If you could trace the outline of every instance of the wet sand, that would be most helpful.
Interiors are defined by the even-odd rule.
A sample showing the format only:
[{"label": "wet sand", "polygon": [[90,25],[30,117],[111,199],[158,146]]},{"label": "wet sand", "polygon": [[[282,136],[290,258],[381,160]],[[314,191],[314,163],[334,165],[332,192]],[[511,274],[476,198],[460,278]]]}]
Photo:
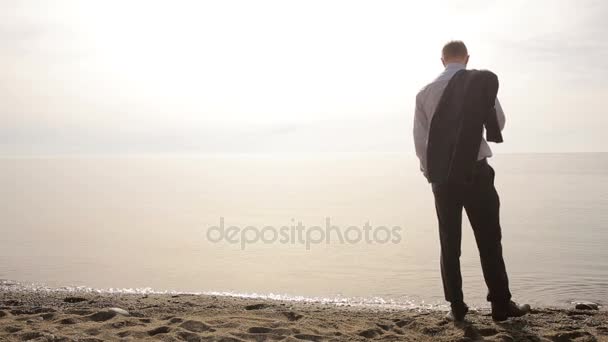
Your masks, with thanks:
[{"label": "wet sand", "polygon": [[456,324],[444,320],[445,311],[406,310],[382,307],[344,306],[316,303],[247,299],[232,297],[200,295],[179,295],[103,294],[87,292],[62,292],[1,290],[0,295],[0,341],[137,341],[141,340],[160,341],[301,341],[475,341],[479,340],[500,341],[608,341],[608,312],[591,310],[537,309],[527,316],[498,323],[492,321],[488,311],[474,311],[467,316],[470,323]]}]

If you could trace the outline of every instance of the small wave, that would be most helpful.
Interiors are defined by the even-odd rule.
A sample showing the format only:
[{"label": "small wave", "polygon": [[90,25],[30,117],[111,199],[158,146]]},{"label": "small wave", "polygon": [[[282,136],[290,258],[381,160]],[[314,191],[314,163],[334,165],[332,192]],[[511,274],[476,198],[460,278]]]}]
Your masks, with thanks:
[{"label": "small wave", "polygon": [[25,283],[8,280],[0,280],[0,291],[24,292],[71,293],[90,293],[124,295],[198,295],[207,296],[230,297],[252,299],[311,303],[342,306],[365,307],[375,307],[385,309],[389,309],[448,310],[448,305],[441,303],[427,303],[422,300],[406,299],[389,299],[375,296],[373,297],[348,297],[344,296],[324,297],[312,297],[270,293],[266,294],[254,293],[245,293],[226,291],[189,291],[159,290],[148,287],[140,288],[95,288],[84,286],[73,286],[51,287],[38,283]]}]

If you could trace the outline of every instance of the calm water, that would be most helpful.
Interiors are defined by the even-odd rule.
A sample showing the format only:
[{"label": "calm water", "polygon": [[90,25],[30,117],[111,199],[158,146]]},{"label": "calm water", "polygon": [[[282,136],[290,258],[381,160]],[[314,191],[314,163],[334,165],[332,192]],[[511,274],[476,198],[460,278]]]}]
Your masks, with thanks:
[{"label": "calm water", "polygon": [[[432,195],[429,186],[418,172],[415,158],[393,155],[376,156],[305,158],[228,157],[204,158],[36,158],[0,159],[0,278],[52,286],[85,286],[95,288],[147,288],[182,291],[215,291],[366,300],[379,298],[404,304],[443,304],[439,270],[439,246]],[[608,303],[608,154],[541,154],[533,155],[499,155],[490,160],[497,171],[497,187],[501,196],[504,251],[515,299],[535,304],[563,306],[574,300],[590,300]],[[309,250],[301,243],[253,243],[246,245],[207,241],[207,228],[218,224],[222,216],[226,226],[288,226],[301,221],[304,226],[325,226],[326,217],[343,231],[350,226],[401,226],[400,243],[323,243],[311,245]],[[485,289],[470,225],[464,224],[462,263],[466,301],[485,307]]]}]

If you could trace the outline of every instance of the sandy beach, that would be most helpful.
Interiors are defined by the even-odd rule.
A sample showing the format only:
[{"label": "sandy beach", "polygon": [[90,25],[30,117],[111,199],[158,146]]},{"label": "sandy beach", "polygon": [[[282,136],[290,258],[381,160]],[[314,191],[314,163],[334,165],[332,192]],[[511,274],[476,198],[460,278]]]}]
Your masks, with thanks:
[{"label": "sandy beach", "polygon": [[327,341],[459,341],[608,341],[608,312],[601,310],[536,309],[528,316],[499,323],[492,322],[488,311],[474,311],[467,316],[470,322],[463,324],[454,324],[443,319],[445,312],[424,310],[401,310],[392,308],[363,306],[340,306],[317,303],[248,299],[233,297],[201,295],[179,295],[105,294],[86,292],[13,291],[9,289],[0,292],[0,341],[137,341],[141,340],[160,341]]}]

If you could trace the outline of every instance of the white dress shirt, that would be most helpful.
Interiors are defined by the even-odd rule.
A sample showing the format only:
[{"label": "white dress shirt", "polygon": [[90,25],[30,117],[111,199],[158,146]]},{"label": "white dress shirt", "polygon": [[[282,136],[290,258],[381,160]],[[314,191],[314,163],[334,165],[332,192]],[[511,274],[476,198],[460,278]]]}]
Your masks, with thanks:
[{"label": "white dress shirt", "polygon": [[[420,90],[416,97],[416,104],[413,129],[413,133],[416,153],[420,161],[420,167],[422,172],[426,175],[427,156],[426,155],[429,131],[431,120],[444,90],[452,76],[458,71],[467,67],[463,64],[455,63],[449,63],[441,74],[432,82]],[[484,137],[482,137],[480,148],[478,156],[478,160],[492,156],[492,152]],[[495,106],[498,123],[501,130],[505,127],[505,116],[498,99],[496,99]]]}]

